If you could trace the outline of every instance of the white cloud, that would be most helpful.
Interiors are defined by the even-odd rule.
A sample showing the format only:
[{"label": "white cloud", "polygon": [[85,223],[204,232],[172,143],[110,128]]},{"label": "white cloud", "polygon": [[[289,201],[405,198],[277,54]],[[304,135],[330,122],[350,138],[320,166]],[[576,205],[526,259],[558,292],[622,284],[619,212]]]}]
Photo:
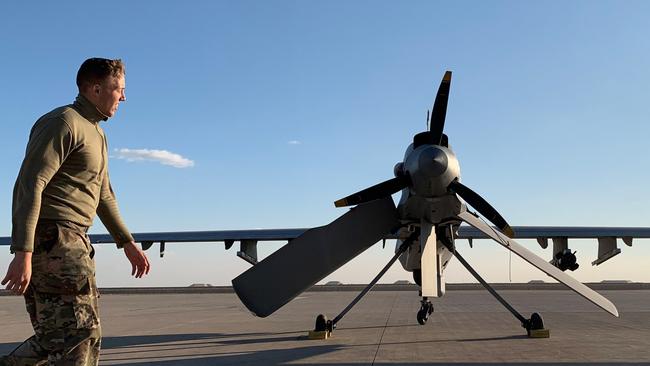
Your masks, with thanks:
[{"label": "white cloud", "polygon": [[292,140],[288,141],[288,144],[291,145],[298,145],[302,144],[301,141],[295,140]]},{"label": "white cloud", "polygon": [[134,149],[122,148],[114,150],[116,158],[127,160],[128,162],[145,161],[152,161],[178,168],[194,167],[194,161],[193,161],[182,156],[165,150],[143,149]]}]

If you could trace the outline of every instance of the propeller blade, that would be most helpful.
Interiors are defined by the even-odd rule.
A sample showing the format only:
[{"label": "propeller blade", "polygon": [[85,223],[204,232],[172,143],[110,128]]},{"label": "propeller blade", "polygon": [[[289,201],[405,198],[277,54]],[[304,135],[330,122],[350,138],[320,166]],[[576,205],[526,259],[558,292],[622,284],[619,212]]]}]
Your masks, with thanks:
[{"label": "propeller blade", "polygon": [[494,240],[519,256],[526,261],[539,269],[601,308],[611,314],[617,317],[619,316],[618,311],[613,303],[601,295],[559,269],[545,260],[536,255],[515,241],[506,237],[494,230],[469,212],[465,211],[460,213],[458,217],[470,225],[481,231]]},{"label": "propeller blade", "polygon": [[432,134],[435,145],[439,145],[442,137],[446,115],[452,72],[447,70],[440,84],[434,103],[430,118],[430,131]]},{"label": "propeller blade", "polygon": [[448,187],[449,189],[457,194],[471,206],[475,209],[483,216],[495,225],[503,233],[510,238],[514,237],[514,231],[501,215],[488,202],[475,192],[468,187],[457,181],[453,181]]},{"label": "propeller blade", "polygon": [[401,176],[383,182],[360,191],[344,198],[335,201],[335,206],[340,207],[356,205],[362,203],[389,196],[409,186],[410,180],[405,176]]},{"label": "propeller blade", "polygon": [[234,290],[247,308],[257,316],[266,317],[380,240],[399,226],[397,210],[391,197],[362,204],[352,209],[328,225],[310,229],[237,277],[232,282]]}]

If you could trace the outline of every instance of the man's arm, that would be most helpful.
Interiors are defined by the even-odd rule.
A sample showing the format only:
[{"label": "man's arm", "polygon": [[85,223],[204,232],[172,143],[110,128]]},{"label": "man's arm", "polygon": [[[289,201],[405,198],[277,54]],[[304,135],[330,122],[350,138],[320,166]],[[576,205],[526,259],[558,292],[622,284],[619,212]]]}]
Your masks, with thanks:
[{"label": "man's arm", "polygon": [[65,122],[59,118],[40,121],[35,125],[31,132],[24,159],[17,179],[14,186],[12,212],[12,241],[11,248],[13,252],[20,251],[33,252],[35,231],[41,208],[41,198],[43,191],[73,149],[73,138],[71,130]]},{"label": "man's arm", "polygon": [[99,204],[96,211],[98,216],[117,244],[118,248],[122,248],[123,244],[135,241],[121,218],[114,192],[111,185],[108,173],[106,172],[102,181]]},{"label": "man's arm", "polygon": [[10,264],[6,275],[0,284],[2,285],[6,285],[6,289],[18,295],[24,294],[29,284],[31,277],[31,264],[32,252],[28,252],[16,251],[13,259]]},{"label": "man's arm", "polygon": [[149,273],[150,268],[150,264],[146,255],[141,249],[135,242],[130,242],[123,245],[123,249],[126,256],[132,266],[132,276],[135,276],[136,278],[140,278],[144,275]]},{"label": "man's arm", "polygon": [[103,223],[117,244],[118,248],[123,248],[126,256],[132,266],[132,275],[139,279],[144,275],[149,273],[150,268],[150,264],[147,257],[134,240],[121,218],[115,197],[108,174],[106,173],[103,180],[101,189],[100,202],[97,209],[97,213]]},{"label": "man's arm", "polygon": [[11,250],[15,255],[9,266],[6,275],[0,284],[7,285],[6,289],[18,294],[24,294],[30,282],[32,270],[31,262],[36,226],[40,212],[42,192],[57,171],[72,149],[73,143],[72,133],[67,124],[61,119],[44,120],[34,126],[31,132],[24,159],[17,179],[14,188],[12,216],[12,239]]}]

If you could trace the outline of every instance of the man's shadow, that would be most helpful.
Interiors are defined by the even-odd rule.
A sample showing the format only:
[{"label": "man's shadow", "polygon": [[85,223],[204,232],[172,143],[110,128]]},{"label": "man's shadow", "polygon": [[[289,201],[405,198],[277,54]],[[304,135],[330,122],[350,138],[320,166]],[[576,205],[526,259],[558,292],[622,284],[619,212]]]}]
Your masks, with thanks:
[{"label": "man's shadow", "polygon": [[[258,343],[268,344],[303,339],[307,336],[300,336],[295,333],[286,335],[255,333],[237,335],[229,334],[200,334],[160,335],[156,336],[114,337],[106,339],[107,345],[104,349],[110,352],[101,358],[104,362],[117,362],[132,365],[285,365],[314,357],[331,353],[345,348],[345,346],[333,344],[254,351],[232,351],[229,345],[241,345]],[[233,336],[251,336],[241,339],[232,339]],[[201,348],[210,348],[209,352],[202,352]],[[164,355],[155,355],[159,351]]]}]

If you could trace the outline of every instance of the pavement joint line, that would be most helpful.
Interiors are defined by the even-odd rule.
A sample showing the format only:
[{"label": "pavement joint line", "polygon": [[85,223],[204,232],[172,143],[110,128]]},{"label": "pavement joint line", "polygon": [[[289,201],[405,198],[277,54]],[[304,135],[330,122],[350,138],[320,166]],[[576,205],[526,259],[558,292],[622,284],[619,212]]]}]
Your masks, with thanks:
[{"label": "pavement joint line", "polygon": [[395,294],[391,307],[381,334],[374,357],[373,356],[373,361],[371,365],[374,366],[379,350],[382,344],[383,337],[391,317],[393,309],[394,309],[396,301],[397,301],[397,294]]}]

